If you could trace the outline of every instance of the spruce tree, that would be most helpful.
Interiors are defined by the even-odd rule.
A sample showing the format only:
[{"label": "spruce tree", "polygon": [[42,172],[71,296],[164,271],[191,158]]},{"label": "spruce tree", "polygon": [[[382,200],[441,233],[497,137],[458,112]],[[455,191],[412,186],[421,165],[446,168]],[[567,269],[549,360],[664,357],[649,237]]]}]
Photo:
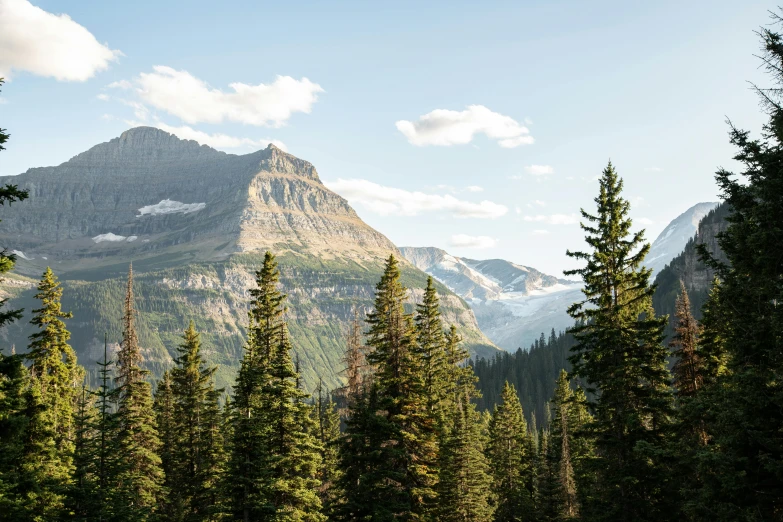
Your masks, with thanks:
[{"label": "spruce tree", "polygon": [[118,407],[116,414],[116,433],[112,448],[122,456],[115,461],[114,477],[115,485],[111,494],[112,520],[129,521],[145,521],[153,518],[164,495],[164,476],[159,455],[160,440],[157,432],[151,387],[145,380],[147,373],[141,366],[143,360],[135,328],[135,302],[133,290],[133,274],[131,265],[129,271],[123,318],[123,337],[117,356]]},{"label": "spruce tree", "polygon": [[363,390],[366,380],[373,371],[368,367],[366,357],[366,346],[364,345],[363,338],[358,312],[355,312],[353,320],[346,341],[346,348],[342,360],[344,367],[343,373],[347,384],[339,390],[339,394],[345,406],[349,407],[352,402],[358,399]]},{"label": "spruce tree", "polygon": [[388,437],[384,443],[396,447],[397,456],[387,462],[387,480],[398,486],[398,498],[394,499],[394,503],[408,504],[408,508],[396,516],[417,519],[429,517],[436,498],[434,487],[437,477],[437,470],[434,465],[437,454],[437,447],[433,437],[430,419],[427,414],[422,363],[416,340],[416,331],[412,315],[405,312],[404,301],[407,296],[407,290],[401,283],[398,263],[394,256],[390,256],[381,279],[376,288],[375,305],[367,320],[370,327],[366,344],[374,349],[366,356],[375,369],[374,380],[378,387],[378,393],[383,419],[388,425],[384,431]]},{"label": "spruce tree", "polygon": [[595,215],[582,211],[585,240],[591,249],[587,252],[566,252],[569,256],[586,262],[586,267],[565,273],[580,275],[584,281],[584,300],[571,306],[568,312],[580,323],[572,330],[578,342],[571,358],[574,375],[584,379],[597,398],[593,404],[595,416],[592,423],[599,457],[596,465],[601,493],[596,498],[601,504],[599,511],[607,520],[662,520],[672,516],[674,495],[667,489],[668,477],[663,451],[670,433],[672,410],[672,398],[669,386],[670,378],[666,363],[668,353],[662,343],[666,317],[656,318],[652,306],[653,286],[648,283],[651,271],[641,265],[649,249],[642,231],[632,233],[628,202],[621,197],[623,183],[610,162],[599,180],[600,187]]},{"label": "spruce tree", "polygon": [[321,449],[321,464],[318,476],[320,484],[319,495],[325,513],[330,512],[332,506],[336,505],[338,492],[336,486],[340,471],[338,467],[338,449],[337,444],[340,437],[340,417],[335,403],[324,390],[322,380],[320,380],[316,390],[315,405],[313,412],[316,428],[316,433]]},{"label": "spruce tree", "polygon": [[703,363],[698,349],[699,337],[701,328],[691,312],[690,301],[684,283],[680,281],[680,293],[676,300],[675,313],[677,322],[675,326],[675,334],[669,345],[675,360],[672,370],[674,387],[678,398],[693,397],[703,385]]},{"label": "spruce tree", "polygon": [[211,503],[216,497],[217,484],[222,466],[222,451],[214,444],[222,444],[222,438],[216,430],[219,417],[219,406],[217,406],[213,378],[217,367],[207,367],[201,353],[200,338],[192,321],[183,335],[183,341],[178,348],[178,355],[175,359],[175,366],[171,371],[171,413],[172,439],[171,462],[167,470],[167,483],[172,501],[181,519],[188,521],[210,520],[213,513]]},{"label": "spruce tree", "polygon": [[470,401],[469,394],[463,394],[453,405],[449,430],[442,445],[440,457],[440,479],[438,484],[439,502],[437,520],[445,522],[489,522],[493,520],[493,508],[491,500],[492,480],[487,459],[484,454],[485,442],[481,432],[481,418]]},{"label": "spruce tree", "polygon": [[270,362],[270,378],[265,391],[268,402],[269,437],[267,451],[262,457],[262,465],[265,471],[265,496],[267,501],[265,510],[268,514],[268,520],[316,522],[326,520],[321,511],[321,503],[317,493],[320,483],[318,476],[321,460],[321,446],[315,435],[315,427],[310,414],[310,407],[305,401],[309,396],[298,387],[299,375],[296,371],[290,355],[291,348],[285,323],[280,331],[279,343],[273,350]]},{"label": "spruce tree", "polygon": [[532,446],[523,412],[516,391],[507,381],[503,387],[501,403],[495,407],[489,426],[489,440],[487,454],[492,472],[493,482],[492,489],[496,498],[495,521],[503,522],[531,521],[535,519],[534,506],[532,495],[533,485],[533,476],[535,471],[534,457],[531,453]]},{"label": "spruce tree", "polygon": [[24,497],[28,478],[22,465],[27,452],[31,429],[31,421],[28,409],[31,391],[29,374],[21,355],[0,355],[0,438],[3,447],[0,453],[0,510],[8,520],[26,520],[30,513],[25,510]]},{"label": "spruce tree", "polygon": [[701,468],[702,476],[707,482],[704,508],[710,510],[715,520],[778,520],[783,510],[783,399],[783,297],[781,262],[783,247],[783,206],[783,172],[780,167],[783,157],[783,97],[783,36],[778,32],[783,20],[778,14],[773,14],[773,25],[759,29],[763,52],[761,60],[775,83],[769,88],[756,88],[768,118],[761,138],[753,139],[749,132],[730,127],[731,142],[738,150],[735,158],[742,166],[742,172],[735,173],[721,168],[715,176],[725,202],[731,210],[726,231],[718,235],[718,242],[727,260],[725,264],[711,261],[721,280],[720,293],[725,322],[719,336],[724,336],[727,353],[726,375],[719,378],[720,395],[715,406],[717,417],[708,422],[707,431],[713,438],[713,456]]},{"label": "spruce tree", "polygon": [[100,507],[98,501],[97,465],[98,461],[97,447],[97,419],[94,401],[91,394],[83,384],[77,403],[74,419],[74,467],[73,478],[67,501],[68,511],[71,518],[84,521],[97,520]]},{"label": "spruce tree", "polygon": [[446,337],[444,333],[439,306],[439,301],[433,278],[429,276],[427,280],[422,302],[418,304],[415,320],[417,335],[416,353],[420,361],[423,380],[423,393],[426,401],[425,405],[433,425],[439,421],[448,389],[449,370],[446,355]]},{"label": "spruce tree", "polygon": [[70,312],[63,312],[61,307],[62,287],[49,267],[47,268],[37,288],[39,292],[34,296],[41,301],[42,307],[33,310],[34,315],[30,322],[41,330],[30,335],[31,342],[26,357],[30,364],[30,376],[39,383],[41,396],[44,406],[50,411],[52,426],[55,433],[55,442],[63,460],[61,465],[70,468],[73,450],[73,417],[79,391],[79,386],[84,376],[83,370],[77,363],[76,354],[68,342],[70,335],[63,320],[73,317]]},{"label": "spruce tree", "polygon": [[113,449],[112,444],[116,436],[116,418],[113,414],[112,407],[117,397],[116,390],[110,387],[112,361],[108,359],[108,334],[104,335],[104,350],[102,362],[98,362],[101,385],[96,393],[97,401],[97,420],[95,428],[95,454],[96,492],[94,501],[97,505],[95,513],[100,522],[107,521],[110,507],[109,500],[113,484],[113,473],[117,456]]},{"label": "spruce tree", "polygon": [[68,343],[70,335],[62,319],[71,317],[70,313],[63,312],[61,308],[62,287],[48,267],[38,285],[38,293],[34,296],[42,302],[41,307],[35,310],[31,323],[41,330],[30,335],[30,351],[25,355],[30,364],[30,389],[27,410],[31,416],[23,466],[27,474],[25,500],[32,516],[44,518],[58,516],[64,510],[66,495],[71,486],[75,433],[73,421],[79,383],[83,378],[83,372],[77,363],[75,353]]},{"label": "spruce tree", "polygon": [[155,413],[156,427],[160,443],[160,449],[158,453],[161,461],[160,465],[164,478],[164,484],[167,494],[161,501],[158,511],[159,516],[171,520],[182,520],[184,514],[182,485],[178,484],[175,475],[175,453],[178,449],[179,440],[178,436],[179,430],[174,417],[174,396],[170,371],[166,369],[156,386],[153,407]]}]

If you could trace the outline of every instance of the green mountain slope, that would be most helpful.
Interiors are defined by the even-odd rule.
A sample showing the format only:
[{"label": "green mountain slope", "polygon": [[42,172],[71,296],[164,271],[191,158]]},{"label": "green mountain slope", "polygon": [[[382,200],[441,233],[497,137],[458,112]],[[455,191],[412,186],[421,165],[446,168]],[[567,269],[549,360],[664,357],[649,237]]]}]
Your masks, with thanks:
[{"label": "green mountain slope", "polygon": [[[330,388],[339,385],[344,337],[355,310],[368,311],[386,256],[399,253],[388,239],[362,222],[345,200],[322,185],[313,166],[273,147],[245,156],[227,155],[154,129],[138,127],[57,167],[31,170],[19,176],[0,179],[30,189],[30,201],[0,210],[0,245],[20,253],[16,274],[0,284],[1,293],[15,297],[10,305],[24,307],[27,318],[35,306],[33,285],[48,264],[65,284],[64,307],[75,315],[68,323],[80,361],[93,372],[102,352],[104,331],[113,350],[120,335],[121,300],[129,263],[133,262],[139,318],[139,334],[148,368],[156,375],[169,366],[181,333],[191,318],[202,333],[206,357],[219,366],[218,385],[230,385],[242,353],[249,293],[266,248],[278,254],[283,291],[288,294],[288,319],[295,348],[301,362],[305,385],[311,388],[321,377]],[[445,322],[457,324],[474,355],[490,356],[498,350],[479,330],[472,312],[462,299],[441,285]],[[25,351],[30,328],[24,321],[2,332],[6,350]],[[405,283],[411,290],[411,307],[420,296],[427,274],[402,261]]]}]

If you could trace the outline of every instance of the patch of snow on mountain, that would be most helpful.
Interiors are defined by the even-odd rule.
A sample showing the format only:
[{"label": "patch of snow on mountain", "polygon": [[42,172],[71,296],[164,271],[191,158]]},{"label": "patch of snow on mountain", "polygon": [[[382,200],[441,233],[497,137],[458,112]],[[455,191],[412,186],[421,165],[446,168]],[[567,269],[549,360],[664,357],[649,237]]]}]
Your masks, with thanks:
[{"label": "patch of snow on mountain", "polygon": [[127,237],[118,235],[111,233],[107,233],[105,234],[101,234],[92,238],[95,243],[106,242],[119,242],[126,241]]},{"label": "patch of snow on mountain", "polygon": [[12,250],[12,253],[18,257],[27,260],[32,260],[35,258],[30,258],[25,255],[24,252],[17,250]]},{"label": "patch of snow on mountain", "polygon": [[134,235],[132,236],[127,237],[126,241],[128,242],[132,242],[138,239],[138,238],[139,237]]},{"label": "patch of snow on mountain", "polygon": [[167,199],[165,199],[156,204],[144,206],[138,210],[139,213],[137,217],[145,215],[162,215],[178,213],[187,214],[195,212],[204,209],[206,205],[205,203],[184,203]]}]

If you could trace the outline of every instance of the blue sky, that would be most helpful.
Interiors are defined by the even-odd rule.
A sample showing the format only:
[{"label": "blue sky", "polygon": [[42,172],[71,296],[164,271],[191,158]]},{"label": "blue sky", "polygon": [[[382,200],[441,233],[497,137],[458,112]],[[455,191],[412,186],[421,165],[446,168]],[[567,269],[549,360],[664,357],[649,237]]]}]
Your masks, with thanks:
[{"label": "blue sky", "polygon": [[581,234],[574,218],[580,207],[592,208],[597,176],[610,158],[624,178],[636,224],[646,227],[650,241],[675,217],[696,202],[718,200],[713,174],[718,166],[733,167],[725,120],[757,132],[764,121],[748,82],[767,82],[758,65],[757,27],[768,22],[772,1],[607,2],[597,1],[435,2],[136,2],[0,0],[0,74],[7,76],[0,105],[0,124],[13,135],[0,158],[0,175],[18,174],[30,167],[56,165],[136,124],[155,125],[214,144],[226,152],[247,153],[273,140],[293,154],[314,163],[324,181],[352,202],[362,218],[401,246],[438,246],[458,255],[476,258],[501,257],[555,274],[572,265],[563,252],[581,246]]}]

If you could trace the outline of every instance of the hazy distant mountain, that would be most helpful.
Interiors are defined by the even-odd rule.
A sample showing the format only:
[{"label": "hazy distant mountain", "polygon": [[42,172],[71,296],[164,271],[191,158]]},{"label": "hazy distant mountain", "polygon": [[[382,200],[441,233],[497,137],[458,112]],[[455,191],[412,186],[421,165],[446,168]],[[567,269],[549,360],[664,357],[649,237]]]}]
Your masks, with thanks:
[{"label": "hazy distant mountain", "polygon": [[[498,259],[482,261],[457,257],[435,247],[403,247],[399,250],[412,264],[436,278],[466,300],[473,309],[480,328],[496,345],[506,350],[529,347],[544,332],[547,336],[551,330],[561,331],[572,325],[574,320],[565,312],[570,304],[582,298],[580,283],[551,276],[533,268]],[[716,207],[719,203],[698,203],[676,218],[665,228],[652,245],[645,264],[654,270],[653,277],[685,249],[696,233],[700,221]]]},{"label": "hazy distant mountain", "polygon": [[558,278],[543,273],[533,268],[512,263],[503,259],[475,260],[453,256],[442,250],[432,247],[401,247],[400,251],[415,266],[427,272],[464,298],[474,310],[480,328],[495,344],[506,350],[514,350],[520,347],[526,348],[544,332],[548,334],[551,329],[563,330],[574,322],[566,313],[567,307],[581,296],[581,285],[576,282]]},{"label": "hazy distant mountain", "polygon": [[719,204],[715,202],[703,202],[693,206],[669,223],[652,244],[650,251],[645,260],[645,265],[653,270],[653,278],[676,256],[683,252],[686,245],[694,236],[697,232],[698,226],[701,220]]},{"label": "hazy distant mountain", "polygon": [[[278,254],[282,285],[289,298],[289,325],[308,385],[323,377],[329,386],[337,385],[346,329],[355,309],[368,309],[386,257],[398,249],[384,236],[363,222],[344,199],[323,186],[313,165],[273,147],[244,155],[226,154],[153,128],[141,127],[126,131],[118,138],[96,146],[57,167],[34,168],[18,176],[0,178],[0,184],[12,183],[30,191],[30,200],[0,208],[0,246],[18,252],[17,275],[2,283],[2,292],[15,298],[11,306],[35,307],[31,288],[48,264],[65,283],[64,308],[75,313],[69,324],[81,363],[91,366],[101,356],[104,331],[114,343],[120,338],[119,322],[124,278],[131,260],[135,271],[140,336],[148,366],[156,373],[169,366],[181,333],[191,318],[203,334],[205,351],[212,362],[220,365],[219,384],[228,384],[241,357],[249,291],[266,248]],[[458,324],[469,348],[485,355],[496,350],[478,328],[473,314],[464,301],[442,286],[444,319]],[[3,332],[7,342],[23,352],[29,327],[23,322]],[[402,271],[408,288],[424,287],[426,274],[404,262]]]}]

